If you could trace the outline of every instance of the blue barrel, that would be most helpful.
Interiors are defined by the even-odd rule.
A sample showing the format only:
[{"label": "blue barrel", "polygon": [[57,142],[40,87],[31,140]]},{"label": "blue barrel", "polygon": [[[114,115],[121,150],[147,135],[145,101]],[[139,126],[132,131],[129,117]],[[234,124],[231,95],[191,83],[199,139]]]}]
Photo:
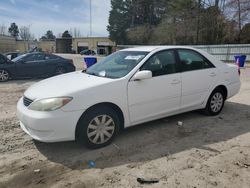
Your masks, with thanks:
[{"label": "blue barrel", "polygon": [[88,68],[93,65],[97,62],[97,58],[95,57],[84,57],[84,60],[86,64],[87,68]]},{"label": "blue barrel", "polygon": [[239,63],[239,67],[244,67],[244,64],[246,59],[246,55],[236,55],[238,56],[234,56],[236,64],[237,63]]}]

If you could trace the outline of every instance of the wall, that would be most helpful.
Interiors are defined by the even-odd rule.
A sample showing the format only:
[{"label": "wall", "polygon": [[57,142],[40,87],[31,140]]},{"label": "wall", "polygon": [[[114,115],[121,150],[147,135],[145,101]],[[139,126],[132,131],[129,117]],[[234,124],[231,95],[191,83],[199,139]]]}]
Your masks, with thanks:
[{"label": "wall", "polygon": [[55,41],[51,41],[47,40],[49,41],[39,41],[37,47],[42,49],[42,51],[51,53],[55,53],[56,51],[56,43]]},{"label": "wall", "polygon": [[22,53],[27,52],[29,50],[29,46],[28,41],[24,41],[18,40],[20,41],[16,41],[16,49]]},{"label": "wall", "polygon": [[0,53],[11,52],[17,51],[16,50],[16,42],[15,38],[10,36],[0,35]]}]

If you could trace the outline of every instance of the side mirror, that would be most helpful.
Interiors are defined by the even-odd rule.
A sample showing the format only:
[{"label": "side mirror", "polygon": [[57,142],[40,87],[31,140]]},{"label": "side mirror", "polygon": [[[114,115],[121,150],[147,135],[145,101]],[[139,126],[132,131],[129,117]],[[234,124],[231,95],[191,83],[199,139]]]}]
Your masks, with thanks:
[{"label": "side mirror", "polygon": [[147,70],[142,70],[144,71],[140,71],[135,74],[132,78],[132,80],[137,81],[147,79],[152,78],[152,72]]}]

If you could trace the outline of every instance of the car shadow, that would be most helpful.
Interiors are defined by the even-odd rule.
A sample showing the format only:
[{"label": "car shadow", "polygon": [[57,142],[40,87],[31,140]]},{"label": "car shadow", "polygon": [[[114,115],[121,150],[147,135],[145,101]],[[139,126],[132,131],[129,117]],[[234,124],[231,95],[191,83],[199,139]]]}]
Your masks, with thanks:
[{"label": "car shadow", "polygon": [[[87,161],[91,160],[96,163],[96,168],[104,168],[127,164],[135,162],[143,162],[159,158],[193,148],[199,148],[215,152],[216,151],[208,146],[210,144],[226,141],[250,131],[249,121],[250,119],[250,106],[232,102],[226,102],[223,110],[220,115],[211,117],[212,116],[204,116],[196,111],[182,114],[146,123],[126,129],[117,137],[111,145],[95,150],[91,150],[79,145],[75,142],[48,143],[34,142],[38,150],[51,161],[64,165],[72,169],[79,169],[86,168]],[[184,126],[180,127],[177,126],[177,121],[182,121]]]}]

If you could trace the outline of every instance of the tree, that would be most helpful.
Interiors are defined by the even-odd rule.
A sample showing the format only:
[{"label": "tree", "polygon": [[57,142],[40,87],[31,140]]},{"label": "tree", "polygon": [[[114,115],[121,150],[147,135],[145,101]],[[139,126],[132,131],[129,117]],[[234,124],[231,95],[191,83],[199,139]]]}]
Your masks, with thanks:
[{"label": "tree", "polygon": [[107,27],[108,32],[109,30],[110,38],[115,41],[119,44],[126,44],[127,42],[126,30],[130,27],[131,21],[132,20],[131,7],[132,0],[111,0],[111,9],[109,15],[109,24]]},{"label": "tree", "polygon": [[233,19],[237,21],[238,25],[238,41],[240,44],[241,40],[242,25],[244,25],[244,23],[248,23],[250,20],[250,13],[249,15],[250,7],[250,1],[248,0],[228,0],[227,6],[229,9],[228,14],[233,16]]},{"label": "tree", "polygon": [[[185,45],[200,44],[212,44],[235,43],[237,38],[244,40],[240,37],[241,33],[242,25],[249,23],[250,17],[249,11],[250,9],[250,0],[166,0],[111,0],[111,9],[109,17],[109,25],[106,27],[110,34],[110,38],[118,44],[181,44]],[[234,12],[228,15],[227,10],[230,4],[229,10]],[[236,23],[238,23],[238,35]]]},{"label": "tree", "polygon": [[33,39],[35,38],[34,35],[31,34],[29,26],[21,26],[19,30],[20,32],[20,38],[25,41],[35,40]]},{"label": "tree", "polygon": [[8,33],[9,31],[10,35],[16,38],[19,36],[19,30],[17,25],[15,24],[17,23],[11,23],[10,27],[8,29]]},{"label": "tree", "polygon": [[73,38],[77,38],[81,37],[81,33],[79,29],[77,28],[72,28],[74,29],[70,29],[70,32],[71,36],[75,37]]},{"label": "tree", "polygon": [[241,36],[241,42],[249,44],[250,42],[250,33],[249,35],[250,31],[250,23],[246,24],[245,24],[242,29]]},{"label": "tree", "polygon": [[51,30],[48,30],[45,35],[41,37],[41,40],[55,40],[56,37],[55,36]]},{"label": "tree", "polygon": [[7,34],[6,30],[7,30],[6,26],[3,24],[1,25],[0,26],[0,35],[6,35]]},{"label": "tree", "polygon": [[72,37],[69,32],[68,30],[67,30],[63,32],[62,37],[63,38],[72,38]]}]

